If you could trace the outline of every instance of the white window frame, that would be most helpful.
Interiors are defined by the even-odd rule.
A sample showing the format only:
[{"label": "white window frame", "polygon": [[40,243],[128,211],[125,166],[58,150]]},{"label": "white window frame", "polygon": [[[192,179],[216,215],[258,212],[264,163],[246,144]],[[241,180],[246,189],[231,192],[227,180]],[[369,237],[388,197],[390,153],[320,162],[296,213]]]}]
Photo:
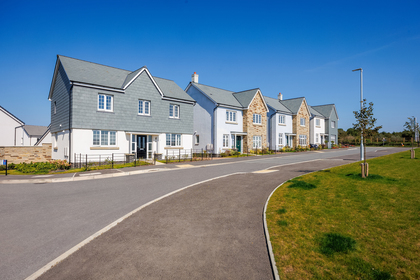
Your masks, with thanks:
[{"label": "white window frame", "polygon": [[195,145],[199,145],[199,134],[196,134],[195,137]]},{"label": "white window frame", "polygon": [[181,142],[181,138],[182,140],[181,134],[175,134],[167,133],[166,136],[166,146],[171,147],[180,147],[182,143]]},{"label": "white window frame", "polygon": [[[113,111],[113,95],[111,95],[99,93],[98,96],[98,111],[114,112]],[[102,105],[101,103],[101,97],[103,98],[102,102],[104,103]],[[108,103],[109,100],[109,104]],[[109,105],[109,107],[107,106]]]},{"label": "white window frame", "polygon": [[278,144],[278,145],[282,147],[283,145],[283,133],[279,133],[278,141],[279,139]]},{"label": "white window frame", "polygon": [[169,107],[169,118],[179,119],[180,117],[180,105],[174,104],[170,104]]},{"label": "white window frame", "polygon": [[299,145],[302,146],[307,146],[307,135],[299,135]]},{"label": "white window frame", "polygon": [[262,124],[262,118],[261,114],[253,114],[253,124]]},{"label": "white window frame", "polygon": [[315,119],[315,125],[318,127],[320,127],[320,119],[316,118]]},{"label": "white window frame", "polygon": [[[151,115],[151,102],[146,100],[143,100],[139,99],[138,104],[138,115],[142,115],[149,116]],[[147,110],[149,112],[146,112],[146,108]]]},{"label": "white window frame", "polygon": [[226,122],[233,123],[237,123],[236,113],[238,112],[234,111],[227,110],[226,113]]},{"label": "white window frame", "polygon": [[316,133],[315,136],[316,136],[315,139],[315,143],[319,143],[319,133]]},{"label": "white window frame", "polygon": [[54,116],[57,112],[57,108],[56,101],[54,101]]},{"label": "white window frame", "polygon": [[223,134],[222,145],[223,148],[229,148],[229,134]]},{"label": "white window frame", "polygon": [[236,148],[235,141],[236,143],[235,139],[237,137],[233,134],[231,134],[231,148],[234,149]]},{"label": "white window frame", "polygon": [[279,125],[286,125],[286,116],[284,115],[279,115]]},{"label": "white window frame", "polygon": [[101,147],[104,146],[117,146],[117,135],[116,131],[98,130],[93,130],[92,139],[92,145]]},{"label": "white window frame", "polygon": [[304,118],[300,118],[300,126],[306,126],[306,119]]},{"label": "white window frame", "polygon": [[253,149],[255,149],[262,148],[262,136],[253,136]]},{"label": "white window frame", "polygon": [[331,128],[335,128],[335,121],[331,121]]}]

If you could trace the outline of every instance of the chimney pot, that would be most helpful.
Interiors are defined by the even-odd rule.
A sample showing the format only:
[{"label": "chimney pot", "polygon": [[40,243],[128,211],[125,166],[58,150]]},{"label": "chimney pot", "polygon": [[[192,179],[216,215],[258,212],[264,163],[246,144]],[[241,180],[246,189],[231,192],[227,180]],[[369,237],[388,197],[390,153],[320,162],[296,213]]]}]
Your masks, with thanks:
[{"label": "chimney pot", "polygon": [[279,101],[283,100],[283,96],[280,92],[278,95],[278,99]]}]

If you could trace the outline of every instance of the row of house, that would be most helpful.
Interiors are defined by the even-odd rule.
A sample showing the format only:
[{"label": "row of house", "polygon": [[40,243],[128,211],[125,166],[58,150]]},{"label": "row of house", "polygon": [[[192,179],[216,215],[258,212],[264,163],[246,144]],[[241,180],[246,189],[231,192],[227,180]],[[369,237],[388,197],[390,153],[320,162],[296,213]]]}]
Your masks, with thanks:
[{"label": "row of house", "polygon": [[276,150],[286,146],[292,147],[326,143],[330,146],[336,141],[337,135],[338,115],[334,105],[308,106],[305,98],[283,99],[281,94],[275,99],[264,96],[259,88],[235,92],[198,83],[198,74],[194,73],[190,82],[184,91],[174,81],[152,76],[146,67],[131,71],[124,70],[58,55],[49,95],[51,107],[52,159],[70,159],[72,154],[136,153],[138,157],[151,158],[153,154],[164,154],[168,151],[183,149],[204,149],[218,154],[228,149],[235,149],[242,152],[252,149],[268,148]]}]

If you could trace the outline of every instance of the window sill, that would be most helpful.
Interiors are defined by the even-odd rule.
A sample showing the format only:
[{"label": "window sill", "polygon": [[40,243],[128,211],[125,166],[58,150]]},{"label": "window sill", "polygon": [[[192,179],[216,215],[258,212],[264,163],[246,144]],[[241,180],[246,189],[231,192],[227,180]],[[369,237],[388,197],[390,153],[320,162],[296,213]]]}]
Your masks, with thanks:
[{"label": "window sill", "polygon": [[282,124],[280,123],[277,125],[282,126],[286,126],[286,124]]},{"label": "window sill", "polygon": [[106,113],[114,113],[114,111],[106,110],[102,110],[98,109],[97,112]]},{"label": "window sill", "polygon": [[179,118],[173,117],[169,117],[169,119],[179,120],[181,118],[177,117]]},{"label": "window sill", "polygon": [[262,125],[261,123],[253,123],[253,125],[263,126]]},{"label": "window sill", "polygon": [[180,146],[178,147],[173,146],[175,147],[170,146],[172,147],[166,146],[168,147],[164,147],[164,149],[184,149],[184,148]]},{"label": "window sill", "polygon": [[138,114],[138,116],[144,116],[149,117],[152,115],[148,114]]},{"label": "window sill", "polygon": [[233,124],[237,125],[239,123],[235,122],[226,121],[225,123],[228,124]]},{"label": "window sill", "polygon": [[90,147],[90,150],[119,150],[119,147]]}]

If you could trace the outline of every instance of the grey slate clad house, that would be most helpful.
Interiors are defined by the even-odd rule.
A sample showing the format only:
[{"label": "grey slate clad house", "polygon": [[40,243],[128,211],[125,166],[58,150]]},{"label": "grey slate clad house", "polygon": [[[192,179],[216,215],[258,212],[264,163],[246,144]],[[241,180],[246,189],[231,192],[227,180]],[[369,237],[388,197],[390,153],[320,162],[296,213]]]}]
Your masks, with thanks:
[{"label": "grey slate clad house", "polygon": [[326,138],[325,138],[328,142],[328,148],[332,148],[331,147],[332,142],[337,145],[338,137],[338,120],[339,120],[336,108],[334,104],[328,104],[326,105],[312,106],[313,109],[322,114],[325,119],[325,134]]},{"label": "grey slate clad house", "polygon": [[74,154],[90,154],[135,153],[138,157],[151,158],[154,153],[163,154],[168,150],[192,148],[193,122],[193,107],[196,102],[173,81],[152,76],[146,67],[142,67],[135,71],[129,71],[58,55],[49,95],[51,103],[51,128],[53,147],[52,158],[57,159],[66,159],[71,161]]}]

